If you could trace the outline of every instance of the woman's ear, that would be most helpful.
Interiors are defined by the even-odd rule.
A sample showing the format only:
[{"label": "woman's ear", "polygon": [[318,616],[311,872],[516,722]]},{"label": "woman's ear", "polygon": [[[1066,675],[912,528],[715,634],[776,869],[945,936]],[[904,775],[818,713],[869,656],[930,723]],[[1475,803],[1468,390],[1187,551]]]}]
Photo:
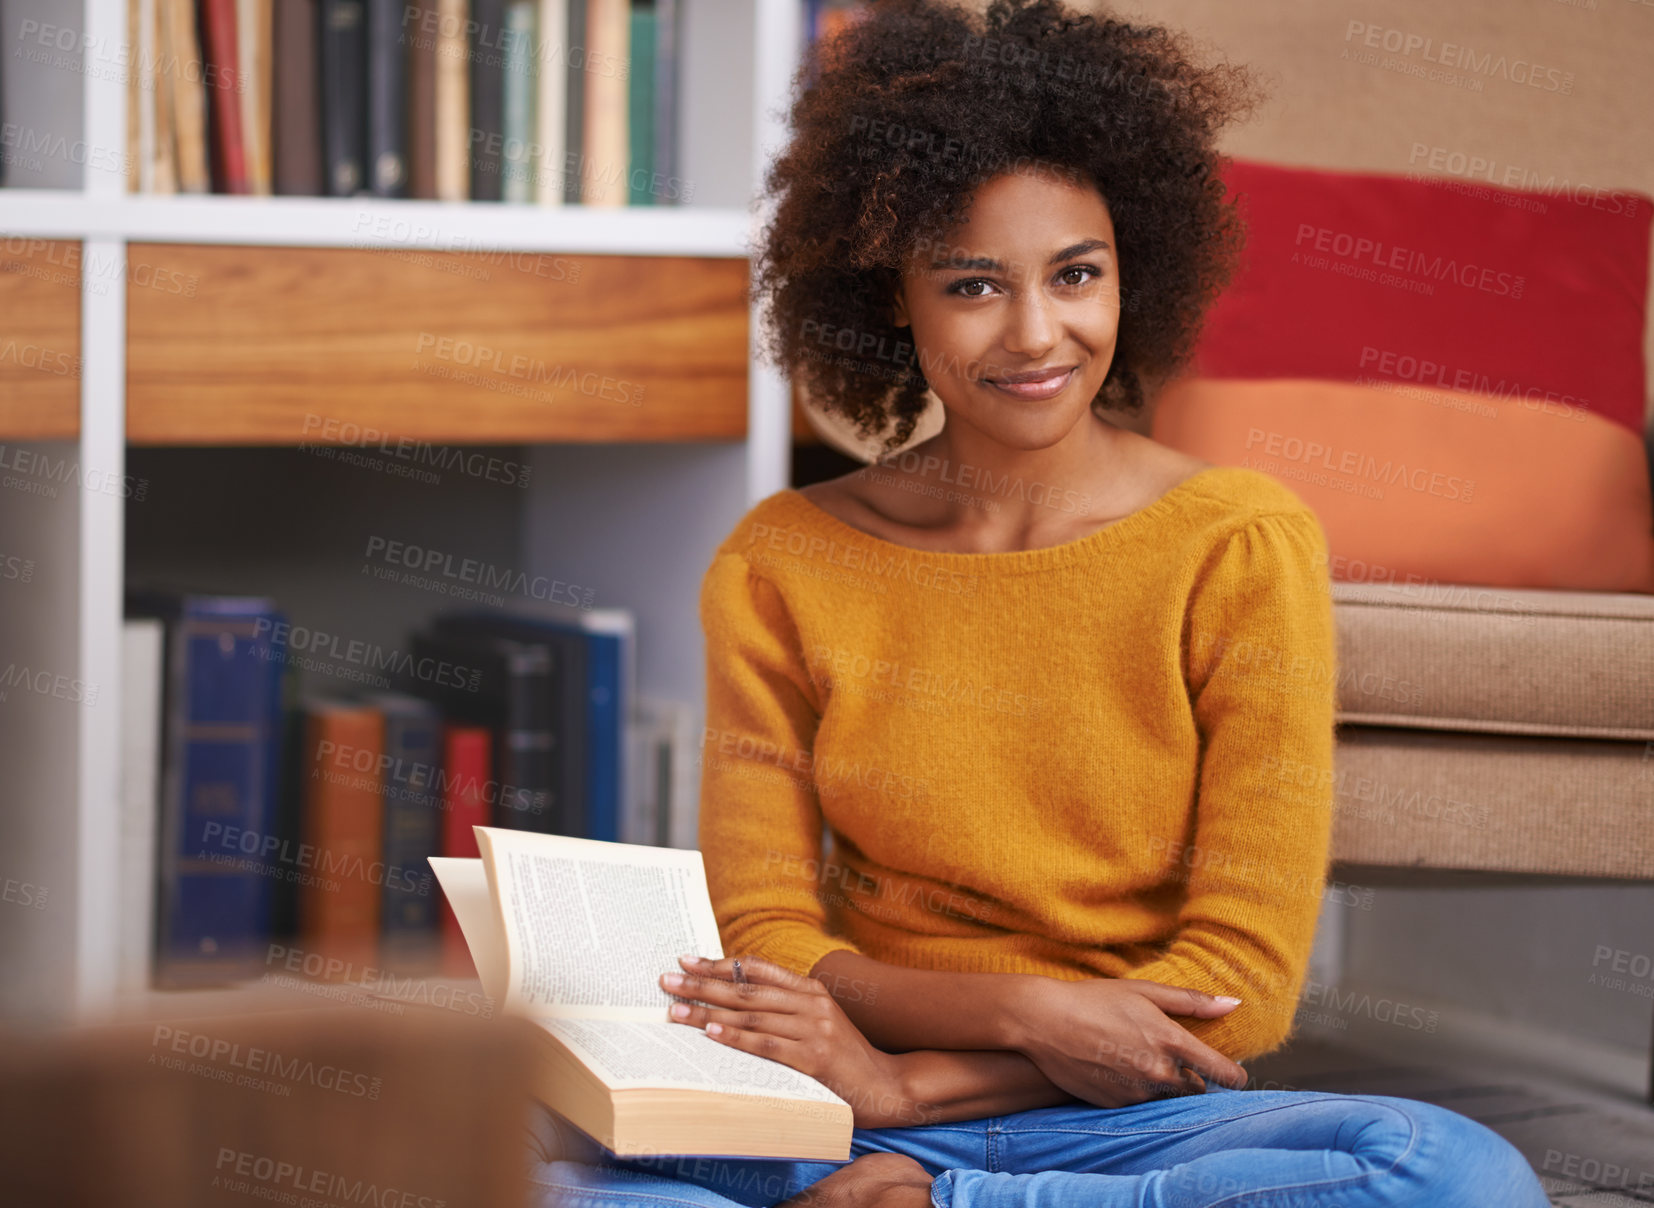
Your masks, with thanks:
[{"label": "woman's ear", "polygon": [[892,325],[896,327],[907,327],[912,324],[908,315],[902,284],[897,284],[893,291],[891,305]]}]

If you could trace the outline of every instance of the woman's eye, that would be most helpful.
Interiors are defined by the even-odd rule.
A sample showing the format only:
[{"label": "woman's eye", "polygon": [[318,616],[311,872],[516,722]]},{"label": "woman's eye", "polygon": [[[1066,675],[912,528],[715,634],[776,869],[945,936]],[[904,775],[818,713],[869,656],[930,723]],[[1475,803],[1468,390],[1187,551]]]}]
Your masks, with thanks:
[{"label": "woman's eye", "polygon": [[1058,278],[1063,284],[1074,286],[1086,284],[1088,280],[1100,277],[1100,272],[1091,266],[1085,265],[1075,265],[1064,269],[1059,273]]},{"label": "woman's eye", "polygon": [[982,279],[967,279],[956,283],[951,287],[949,292],[968,297],[980,297],[985,296],[985,291],[990,287],[990,283]]}]

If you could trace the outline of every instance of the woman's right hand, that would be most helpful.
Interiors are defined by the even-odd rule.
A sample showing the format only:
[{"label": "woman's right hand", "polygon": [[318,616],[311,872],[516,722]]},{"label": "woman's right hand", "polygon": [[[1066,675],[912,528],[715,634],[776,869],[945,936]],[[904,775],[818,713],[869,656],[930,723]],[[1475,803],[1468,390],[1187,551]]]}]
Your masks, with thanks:
[{"label": "woman's right hand", "polygon": [[1238,1090],[1249,1080],[1244,1069],[1194,1036],[1169,1016],[1221,1017],[1239,1005],[1197,991],[1139,979],[1097,978],[1075,981],[1036,976],[1028,978],[1018,999],[1016,1045],[1059,1089],[1102,1108],[1125,1106],[1152,1099],[1204,1091],[1206,1079]]}]

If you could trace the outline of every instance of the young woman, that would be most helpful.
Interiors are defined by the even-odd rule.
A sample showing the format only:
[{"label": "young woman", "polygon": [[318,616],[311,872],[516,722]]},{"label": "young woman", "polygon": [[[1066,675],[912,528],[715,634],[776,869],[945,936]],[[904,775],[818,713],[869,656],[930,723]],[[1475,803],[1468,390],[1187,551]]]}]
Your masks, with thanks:
[{"label": "young woman", "polygon": [[1187,359],[1202,313],[1229,275],[1242,232],[1216,175],[1215,133],[1251,101],[1244,72],[1196,67],[1172,33],[1071,13],[1053,0],[998,0],[983,17],[935,0],[884,0],[808,67],[788,146],[767,182],[778,207],[757,261],[775,354],[825,406],[892,451],[907,443],[932,393],[946,414],[940,432],[868,470],[758,503],[714,555],[700,598],[709,660],[700,839],[724,947],[742,962],[686,960],[662,979],[682,1023],[820,1078],[851,1104],[857,1125],[850,1163],[615,1161],[553,1116],[541,1119],[534,1176],[547,1203],[1126,1207],[1490,1205],[1540,1208],[1547,1200],[1521,1155],[1491,1131],[1446,1109],[1396,1098],[1246,1088],[1241,1061],[1278,1047],[1290,1032],[1323,892],[1331,824],[1335,648],[1324,535],[1295,494],[1257,471],[1205,465],[1107,421]]}]

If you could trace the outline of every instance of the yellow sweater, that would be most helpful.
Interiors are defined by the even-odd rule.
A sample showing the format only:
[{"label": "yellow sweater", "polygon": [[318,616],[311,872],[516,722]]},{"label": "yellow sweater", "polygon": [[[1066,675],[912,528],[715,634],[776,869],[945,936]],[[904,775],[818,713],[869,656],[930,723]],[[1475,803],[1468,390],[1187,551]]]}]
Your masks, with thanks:
[{"label": "yellow sweater", "polygon": [[1245,1000],[1222,1020],[1180,1022],[1237,1061],[1277,1048],[1290,1032],[1324,888],[1332,817],[1335,641],[1324,535],[1313,513],[1287,488],[1254,469],[1214,467],[1190,477],[1148,507],[1069,543],[1036,550],[982,554],[921,551],[861,533],[790,489],[756,504],[714,555],[699,600],[707,647],[707,728],[703,741],[700,841],[725,952],[757,954],[803,973],[838,948],[910,968],[1143,978]]}]

